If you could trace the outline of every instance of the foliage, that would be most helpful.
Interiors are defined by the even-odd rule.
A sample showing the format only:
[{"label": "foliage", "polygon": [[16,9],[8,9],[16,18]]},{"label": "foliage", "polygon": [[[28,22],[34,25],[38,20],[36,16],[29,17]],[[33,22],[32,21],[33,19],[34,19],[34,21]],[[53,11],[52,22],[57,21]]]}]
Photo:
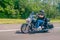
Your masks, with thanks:
[{"label": "foliage", "polygon": [[23,19],[28,17],[31,12],[34,11],[35,13],[38,12],[43,9],[44,11],[45,9],[46,16],[50,18],[59,18],[60,20],[60,0],[0,0],[0,18],[23,18]]}]

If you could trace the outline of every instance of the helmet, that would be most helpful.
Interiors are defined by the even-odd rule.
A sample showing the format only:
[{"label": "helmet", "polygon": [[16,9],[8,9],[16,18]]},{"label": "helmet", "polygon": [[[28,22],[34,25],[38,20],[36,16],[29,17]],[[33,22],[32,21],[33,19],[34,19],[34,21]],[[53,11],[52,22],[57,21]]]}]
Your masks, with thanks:
[{"label": "helmet", "polygon": [[44,10],[40,10],[39,14],[37,15],[44,15],[45,16]]},{"label": "helmet", "polygon": [[40,10],[40,12],[44,13],[44,10]]}]

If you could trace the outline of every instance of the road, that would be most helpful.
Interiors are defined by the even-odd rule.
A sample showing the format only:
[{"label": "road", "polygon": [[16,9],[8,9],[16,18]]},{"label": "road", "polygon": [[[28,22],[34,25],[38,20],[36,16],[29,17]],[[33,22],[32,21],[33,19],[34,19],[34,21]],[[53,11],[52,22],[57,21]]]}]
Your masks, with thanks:
[{"label": "road", "polygon": [[20,31],[20,26],[22,25],[18,24],[0,24],[0,40],[60,40],[60,23],[53,23],[55,28],[51,30],[47,33],[40,33],[28,34],[22,34]]}]

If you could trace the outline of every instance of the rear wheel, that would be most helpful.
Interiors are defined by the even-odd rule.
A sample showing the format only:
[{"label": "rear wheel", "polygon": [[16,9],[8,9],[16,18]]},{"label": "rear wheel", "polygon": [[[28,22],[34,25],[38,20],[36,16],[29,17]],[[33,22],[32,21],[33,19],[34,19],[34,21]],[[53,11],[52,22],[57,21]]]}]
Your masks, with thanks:
[{"label": "rear wheel", "polygon": [[50,29],[54,28],[53,24],[48,24],[48,29]]},{"label": "rear wheel", "polygon": [[48,32],[48,29],[46,27],[45,29],[43,25],[42,30],[42,32]]},{"label": "rear wheel", "polygon": [[21,32],[24,33],[29,33],[29,28],[28,24],[23,24],[21,27]]}]

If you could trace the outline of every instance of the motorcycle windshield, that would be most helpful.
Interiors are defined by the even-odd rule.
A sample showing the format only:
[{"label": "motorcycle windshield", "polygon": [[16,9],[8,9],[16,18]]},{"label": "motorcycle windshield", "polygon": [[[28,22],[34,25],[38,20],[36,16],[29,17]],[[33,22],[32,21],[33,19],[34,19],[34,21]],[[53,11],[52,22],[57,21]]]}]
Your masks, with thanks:
[{"label": "motorcycle windshield", "polygon": [[34,18],[34,13],[31,13],[29,17],[27,18]]}]

